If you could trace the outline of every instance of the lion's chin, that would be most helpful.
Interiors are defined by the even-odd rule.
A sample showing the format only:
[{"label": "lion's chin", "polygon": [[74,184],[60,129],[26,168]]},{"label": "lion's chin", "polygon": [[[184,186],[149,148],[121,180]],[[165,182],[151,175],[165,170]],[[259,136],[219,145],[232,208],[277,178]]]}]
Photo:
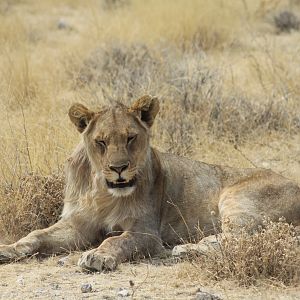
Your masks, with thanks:
[{"label": "lion's chin", "polygon": [[132,187],[115,188],[108,188],[108,192],[114,197],[127,197],[131,195],[135,191],[136,187],[137,186],[130,186]]}]

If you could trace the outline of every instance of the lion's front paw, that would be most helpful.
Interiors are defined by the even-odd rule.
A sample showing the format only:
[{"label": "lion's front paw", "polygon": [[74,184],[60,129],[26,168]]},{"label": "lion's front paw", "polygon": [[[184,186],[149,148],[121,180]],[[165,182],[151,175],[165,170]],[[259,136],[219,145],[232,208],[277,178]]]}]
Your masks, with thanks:
[{"label": "lion's front paw", "polygon": [[9,245],[0,245],[0,264],[2,263],[6,263],[11,262],[20,258],[20,256],[15,250],[13,246]]},{"label": "lion's front paw", "polygon": [[78,264],[82,269],[90,271],[91,271],[114,270],[117,266],[117,261],[115,257],[109,254],[106,254],[101,252],[97,249],[92,249],[94,250],[87,251],[83,253],[78,262]]}]

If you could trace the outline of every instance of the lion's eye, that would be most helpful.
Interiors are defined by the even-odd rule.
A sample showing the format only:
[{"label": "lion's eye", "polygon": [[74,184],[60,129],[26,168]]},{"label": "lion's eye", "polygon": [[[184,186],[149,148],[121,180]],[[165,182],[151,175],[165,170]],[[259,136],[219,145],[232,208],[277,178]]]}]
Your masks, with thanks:
[{"label": "lion's eye", "polygon": [[127,144],[130,144],[131,143],[136,139],[137,135],[131,135],[133,136],[129,136],[127,139]]},{"label": "lion's eye", "polygon": [[106,144],[105,141],[101,140],[97,140],[95,141],[97,145],[102,147],[105,148],[106,148]]}]

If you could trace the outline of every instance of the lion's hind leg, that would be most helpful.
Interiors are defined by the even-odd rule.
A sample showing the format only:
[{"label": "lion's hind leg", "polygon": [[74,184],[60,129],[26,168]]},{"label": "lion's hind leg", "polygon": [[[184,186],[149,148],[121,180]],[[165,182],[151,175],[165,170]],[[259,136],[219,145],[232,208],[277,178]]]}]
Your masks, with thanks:
[{"label": "lion's hind leg", "polygon": [[237,236],[246,230],[247,232],[251,232],[262,222],[262,218],[255,207],[244,193],[234,193],[231,190],[227,190],[221,194],[219,205],[219,217],[221,221],[221,232],[219,232],[217,228],[215,234],[206,237],[202,239],[196,244],[189,244],[179,245],[174,247],[172,253],[175,256],[180,256],[189,254],[206,255],[217,252],[220,252],[222,248],[222,240],[227,237],[228,238],[233,235]]},{"label": "lion's hind leg", "polygon": [[221,222],[222,235],[237,235],[241,233],[241,231],[246,231],[250,233],[257,228],[258,225],[262,224],[263,219],[263,215],[260,213],[255,201],[248,195],[247,191],[236,189],[234,187],[224,190],[220,197],[218,208],[219,210],[219,215]]}]

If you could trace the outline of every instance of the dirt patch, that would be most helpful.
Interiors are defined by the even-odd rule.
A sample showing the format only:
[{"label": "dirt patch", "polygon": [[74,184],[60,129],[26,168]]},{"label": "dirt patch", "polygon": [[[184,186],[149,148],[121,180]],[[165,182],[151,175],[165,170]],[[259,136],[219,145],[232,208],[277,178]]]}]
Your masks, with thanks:
[{"label": "dirt patch", "polygon": [[[211,282],[204,280],[199,275],[197,278],[190,276],[186,273],[182,273],[182,269],[195,268],[190,264],[185,262],[175,263],[168,261],[145,261],[134,264],[127,263],[120,266],[115,272],[88,274],[82,272],[75,264],[80,254],[71,254],[66,265],[60,266],[58,263],[61,257],[55,257],[39,261],[33,259],[23,262],[1,266],[0,273],[1,280],[0,287],[0,299],[116,299],[120,289],[126,289],[129,294],[128,299],[194,299],[198,289],[218,295],[223,299],[297,299],[300,292],[300,287],[290,287],[278,286],[271,282],[262,282],[260,286],[252,287],[246,289],[236,286],[236,283],[230,281],[216,282]],[[81,286],[84,284],[91,284],[92,292],[82,293]]]}]

